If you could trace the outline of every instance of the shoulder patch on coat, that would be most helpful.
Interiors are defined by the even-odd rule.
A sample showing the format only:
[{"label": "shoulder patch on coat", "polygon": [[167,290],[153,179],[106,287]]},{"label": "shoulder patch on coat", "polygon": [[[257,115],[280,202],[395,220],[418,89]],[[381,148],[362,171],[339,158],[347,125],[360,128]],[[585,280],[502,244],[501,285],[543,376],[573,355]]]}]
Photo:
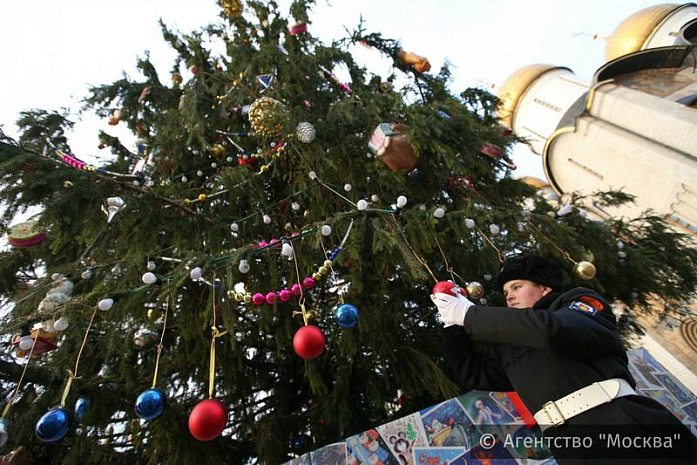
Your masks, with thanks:
[{"label": "shoulder patch on coat", "polygon": [[590,296],[583,296],[579,297],[580,302],[581,301],[588,304],[598,311],[602,311],[604,308],[604,306],[602,302],[595,298]]},{"label": "shoulder patch on coat", "polygon": [[570,309],[578,311],[592,315],[596,315],[597,311],[593,306],[583,302],[577,301],[573,301],[569,306]]}]

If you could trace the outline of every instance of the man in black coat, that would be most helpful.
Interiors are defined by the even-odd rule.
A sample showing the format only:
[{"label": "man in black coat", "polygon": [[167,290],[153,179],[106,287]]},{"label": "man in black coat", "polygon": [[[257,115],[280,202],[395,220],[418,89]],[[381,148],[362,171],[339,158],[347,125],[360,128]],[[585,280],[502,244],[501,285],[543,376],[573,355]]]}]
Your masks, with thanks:
[{"label": "man in black coat", "polygon": [[[508,307],[485,307],[476,305],[463,296],[438,293],[431,296],[443,324],[445,361],[454,379],[463,390],[516,391],[543,431],[545,442],[559,463],[570,463],[580,459],[590,459],[595,464],[623,457],[636,464],[638,458],[656,458],[662,463],[697,463],[693,437],[687,428],[658,402],[635,394],[635,382],[628,368],[628,360],[616,329],[616,320],[607,301],[593,290],[579,287],[562,293],[562,274],[556,264],[536,255],[520,255],[507,259],[496,282],[502,286]],[[499,344],[500,349],[494,357],[484,357],[477,353],[473,341],[487,341]],[[669,457],[679,461],[666,462]]]}]

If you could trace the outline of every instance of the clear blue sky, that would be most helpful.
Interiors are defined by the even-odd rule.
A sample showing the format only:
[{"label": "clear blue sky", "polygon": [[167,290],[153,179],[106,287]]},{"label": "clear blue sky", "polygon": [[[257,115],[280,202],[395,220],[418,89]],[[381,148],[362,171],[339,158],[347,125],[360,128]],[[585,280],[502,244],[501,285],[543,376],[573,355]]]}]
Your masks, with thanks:
[{"label": "clear blue sky", "polygon": [[[499,85],[518,68],[534,63],[546,63],[570,67],[578,77],[588,81],[603,62],[605,42],[589,38],[594,34],[609,35],[620,22],[634,12],[659,2],[639,0],[588,0],[584,1],[524,0],[435,0],[431,2],[407,0],[318,0],[310,32],[326,42],[345,36],[344,28],[353,29],[362,15],[367,29],[401,41],[404,49],[427,56],[435,71],[447,60],[452,66],[454,80],[451,88],[457,93],[467,87]],[[160,17],[172,28],[187,32],[216,20],[217,9],[214,0],[6,0],[0,20],[0,42],[3,48],[3,67],[0,79],[0,123],[7,134],[16,135],[15,121],[19,112],[31,108],[57,109],[66,106],[77,113],[80,98],[86,95],[87,86],[114,82],[124,71],[136,78],[136,57],[147,51],[163,76],[168,75],[174,56],[161,38],[157,22]],[[108,126],[105,121],[85,115],[77,126],[71,144],[77,156],[99,155],[97,134],[100,128],[117,136],[120,129]],[[391,61],[357,46],[353,50],[358,61],[377,74],[385,75],[390,72]],[[540,159],[521,147],[514,152],[520,173],[543,177]],[[290,0],[278,0],[282,13],[286,14]]]}]

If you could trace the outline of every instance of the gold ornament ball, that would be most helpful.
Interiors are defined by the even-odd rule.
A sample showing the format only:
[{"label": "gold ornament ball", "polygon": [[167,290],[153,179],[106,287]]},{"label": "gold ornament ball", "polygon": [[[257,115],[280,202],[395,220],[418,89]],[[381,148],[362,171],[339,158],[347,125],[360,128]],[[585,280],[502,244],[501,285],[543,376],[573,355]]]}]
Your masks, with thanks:
[{"label": "gold ornament ball", "polygon": [[325,266],[321,266],[318,271],[322,275],[326,274],[328,272],[328,268]]},{"label": "gold ornament ball", "polygon": [[323,266],[329,268],[331,267],[332,263],[332,261],[327,259],[327,260],[324,261]]},{"label": "gold ornament ball", "polygon": [[272,136],[280,134],[289,121],[289,116],[288,111],[284,104],[278,101],[268,97],[261,97],[252,103],[249,110],[249,120],[254,130],[259,134]]},{"label": "gold ornament ball", "polygon": [[234,297],[236,301],[240,301],[240,302],[245,300],[245,295],[242,293],[235,293],[235,295]]},{"label": "gold ornament ball", "polygon": [[251,303],[252,301],[252,295],[250,294],[245,294],[243,298],[244,302],[247,303]]},{"label": "gold ornament ball", "polygon": [[466,287],[465,287],[469,298],[474,299],[479,299],[483,297],[485,293],[484,286],[480,283],[476,281],[471,282],[467,283]]},{"label": "gold ornament ball", "polygon": [[172,80],[175,85],[181,85],[183,81],[183,79],[180,73],[176,72],[174,73],[172,73]]},{"label": "gold ornament ball", "polygon": [[207,199],[207,195],[205,194],[201,194],[198,196],[198,200],[202,202],[206,200]]},{"label": "gold ornament ball", "polygon": [[319,316],[318,312],[315,310],[309,310],[305,312],[305,315],[308,320],[316,320]]},{"label": "gold ornament ball", "polygon": [[64,187],[68,188],[73,187],[73,183],[71,181],[67,180],[65,181],[64,182]]},{"label": "gold ornament ball", "polygon": [[228,290],[227,293],[226,292],[228,298],[231,299],[235,298],[236,292],[232,290]]},{"label": "gold ornament ball", "polygon": [[596,275],[596,268],[594,264],[590,262],[586,261],[581,261],[576,263],[573,270],[576,276],[583,280],[589,280],[593,279]]},{"label": "gold ornament ball", "polygon": [[225,156],[226,155],[226,151],[224,146],[220,144],[215,144],[211,149],[212,155],[216,158],[221,158]]},{"label": "gold ornament ball", "polygon": [[322,276],[320,273],[316,272],[315,273],[314,272],[312,276],[315,280],[319,280],[323,277]]},{"label": "gold ornament ball", "polygon": [[241,0],[223,0],[222,7],[226,15],[230,17],[239,17],[243,12],[243,5]]}]

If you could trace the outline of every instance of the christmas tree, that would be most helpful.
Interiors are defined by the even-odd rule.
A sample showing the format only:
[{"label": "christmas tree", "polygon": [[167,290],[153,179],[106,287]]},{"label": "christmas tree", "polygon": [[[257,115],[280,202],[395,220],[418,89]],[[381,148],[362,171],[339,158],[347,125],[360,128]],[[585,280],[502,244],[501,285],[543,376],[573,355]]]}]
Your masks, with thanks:
[{"label": "christmas tree", "polygon": [[[9,241],[0,261],[3,348],[0,364],[5,406],[0,430],[5,452],[22,446],[39,463],[137,463],[141,464],[222,463],[276,463],[459,394],[440,365],[439,328],[429,296],[436,281],[453,280],[480,303],[504,303],[492,281],[505,254],[534,250],[563,264],[567,286],[593,286],[625,311],[619,323],[628,334],[637,329],[631,316],[661,302],[667,314],[679,312],[697,288],[697,253],[686,237],[672,231],[661,216],[648,212],[640,218],[593,221],[582,207],[632,201],[620,191],[554,200],[514,177],[515,169],[507,154],[516,140],[497,122],[497,99],[482,88],[452,92],[448,67],[432,73],[428,60],[359,25],[350,36],[328,47],[313,37],[309,14],[313,1],[296,0],[285,18],[274,2],[222,0],[220,20],[187,35],[162,27],[163,37],[179,55],[165,80],[145,57],[137,62],[143,76],[89,89],[84,105],[114,125],[126,125],[137,138],[135,148],[103,132],[101,149],[113,156],[97,167],[72,152],[66,135],[73,123],[61,112],[34,110],[21,114],[19,140],[2,137],[0,168],[3,230]],[[385,79],[355,64],[348,47],[357,43],[377,49],[394,64],[394,73]],[[37,211],[29,221],[16,222],[18,213]],[[336,69],[347,70],[347,79],[337,78]]]}]

